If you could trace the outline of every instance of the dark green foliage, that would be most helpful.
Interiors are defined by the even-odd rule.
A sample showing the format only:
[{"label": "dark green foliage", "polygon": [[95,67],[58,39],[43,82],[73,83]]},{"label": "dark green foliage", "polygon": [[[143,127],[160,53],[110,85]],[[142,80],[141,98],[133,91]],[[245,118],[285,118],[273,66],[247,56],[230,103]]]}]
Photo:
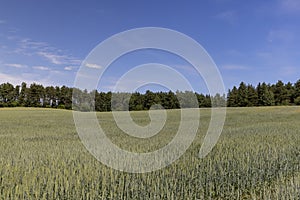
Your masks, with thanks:
[{"label": "dark green foliage", "polygon": [[255,87],[251,85],[246,85],[242,82],[238,89],[234,86],[232,90],[229,90],[227,97],[227,106],[232,107],[239,107],[256,106],[289,105],[300,105],[299,99],[300,95],[300,79],[294,85],[289,82],[286,84],[279,80],[277,83],[272,85],[264,83],[260,83]]},{"label": "dark green foliage", "polygon": [[19,106],[28,107],[39,107],[56,108],[71,109],[83,111],[100,111],[102,112],[114,110],[149,110],[150,108],[159,109],[159,105],[166,109],[190,108],[203,107],[218,107],[222,106],[237,107],[265,106],[280,105],[300,105],[300,79],[294,84],[289,82],[285,85],[280,79],[277,83],[272,85],[264,83],[260,83],[255,87],[251,85],[247,85],[242,81],[237,89],[235,85],[228,93],[226,98],[224,94],[217,94],[213,96],[195,93],[190,91],[178,91],[175,93],[171,91],[167,92],[153,92],[149,90],[144,94],[138,92],[132,93],[123,93],[99,92],[96,90],[89,92],[86,90],[81,90],[64,86],[60,87],[46,86],[48,87],[34,83],[29,86],[24,82],[16,87],[9,83],[4,83],[0,85],[0,107],[15,107]]},{"label": "dark green foliage", "polygon": [[257,87],[258,99],[258,105],[256,106],[270,106],[274,105],[274,95],[271,89],[271,86],[263,82],[260,86],[260,82]]},{"label": "dark green foliage", "polygon": [[41,85],[34,83],[27,87],[27,83],[22,83],[20,87],[18,84],[15,88],[11,83],[5,83],[0,85],[0,107],[15,107],[19,106],[28,107],[44,107],[49,108],[72,109],[82,111],[100,111],[102,112],[114,110],[149,110],[150,108],[159,109],[162,107],[166,109],[191,108],[204,107],[211,107],[212,102],[214,106],[226,106],[226,100],[225,95],[222,96],[218,94],[214,96],[200,94],[189,91],[182,92],[178,91],[175,93],[171,91],[167,92],[153,92],[149,90],[144,94],[138,92],[132,93],[125,93],[99,92],[96,90],[90,92],[86,90],[82,90],[75,88],[69,88],[65,86],[59,87],[49,86],[45,87]]},{"label": "dark green foliage", "polygon": [[290,100],[288,95],[288,91],[286,87],[283,82],[279,80],[273,87],[272,85],[272,89],[274,96],[275,105],[285,105],[289,104]]},{"label": "dark green foliage", "polygon": [[256,87],[251,86],[253,85],[248,85],[247,87],[247,91],[248,97],[247,95],[248,101],[247,107],[248,106],[256,106],[258,103],[258,94],[255,88]]},{"label": "dark green foliage", "polygon": [[226,105],[226,98],[224,93],[222,97],[218,92],[212,99],[212,103],[213,107],[225,107]]},{"label": "dark green foliage", "polygon": [[296,99],[300,97],[300,80],[299,80],[295,83],[294,88],[293,98]]},{"label": "dark green foliage", "polygon": [[230,107],[237,107],[238,105],[238,90],[234,85],[233,89],[228,91],[227,104]]},{"label": "dark green foliage", "polygon": [[300,105],[300,96],[298,97],[294,100],[294,101],[296,105]]},{"label": "dark green foliage", "polygon": [[12,102],[14,102],[16,99],[15,94],[15,90],[13,85],[9,83],[4,83],[0,85],[0,100],[3,106],[6,107],[6,106],[10,107]]},{"label": "dark green foliage", "polygon": [[31,107],[43,107],[44,103],[43,98],[44,100],[44,91],[45,91],[43,86],[34,83],[32,84],[31,84],[27,94],[28,94],[27,100],[25,104]]},{"label": "dark green foliage", "polygon": [[239,107],[244,107],[248,105],[248,93],[246,84],[243,82],[241,82],[238,89],[237,102]]}]

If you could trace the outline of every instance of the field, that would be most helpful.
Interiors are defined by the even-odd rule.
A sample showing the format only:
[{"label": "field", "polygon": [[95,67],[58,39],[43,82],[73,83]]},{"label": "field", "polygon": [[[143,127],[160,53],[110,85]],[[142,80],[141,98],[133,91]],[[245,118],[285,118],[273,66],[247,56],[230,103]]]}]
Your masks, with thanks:
[{"label": "field", "polygon": [[[117,171],[102,164],[93,157],[85,148],[78,137],[73,120],[71,111],[62,110],[25,108],[6,108],[0,110],[0,199],[166,199],[300,199],[300,107],[291,107],[228,108],[223,132],[217,144],[204,160],[197,157],[210,119],[210,109],[200,109],[200,127],[195,140],[185,154],[171,165],[163,169],[148,173],[134,174]],[[159,134],[151,138],[143,140],[127,136],[118,129],[110,113],[97,113],[99,122],[111,140],[122,148],[138,152],[152,151],[165,145],[171,140],[178,127],[180,116],[178,110],[169,110],[167,122],[165,126]],[[139,111],[130,113],[137,124],[145,125],[150,121],[147,112]]]}]

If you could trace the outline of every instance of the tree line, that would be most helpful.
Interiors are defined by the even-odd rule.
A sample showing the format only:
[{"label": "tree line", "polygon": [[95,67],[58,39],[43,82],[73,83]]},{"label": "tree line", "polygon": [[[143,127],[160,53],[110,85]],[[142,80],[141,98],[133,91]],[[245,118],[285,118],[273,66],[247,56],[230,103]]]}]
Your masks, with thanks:
[{"label": "tree line", "polygon": [[[191,108],[200,107],[225,106],[234,107],[259,106],[286,105],[300,105],[300,79],[294,84],[289,82],[285,85],[281,80],[274,84],[259,83],[256,87],[251,85],[247,85],[242,81],[238,87],[235,86],[229,90],[227,96],[224,94],[217,94],[213,96],[209,95],[201,94],[189,91],[163,92],[153,92],[148,90],[144,93],[134,92],[136,93],[124,93],[100,92],[96,90],[88,92],[87,90],[80,90],[76,88],[72,88],[65,86],[59,87],[50,86],[44,87],[44,85],[33,83],[28,86],[24,81],[21,85],[15,86],[9,83],[4,83],[0,85],[0,107],[42,107],[53,108],[72,109],[84,111],[88,111],[92,110],[99,111],[124,110],[147,110],[151,108],[159,109],[159,104],[166,109]],[[193,102],[194,97],[196,97],[196,101]],[[72,102],[74,103],[72,108]]]},{"label": "tree line", "polygon": [[[87,90],[80,90],[77,88],[72,88],[65,86],[59,87],[49,86],[45,87],[40,84],[33,83],[29,86],[24,82],[20,85],[15,86],[9,83],[4,83],[0,85],[0,107],[44,107],[51,108],[73,109],[85,111],[94,110],[99,111],[124,110],[147,110],[151,108],[155,108],[159,109],[159,104],[166,109],[191,108],[200,107],[210,107],[213,105],[222,106],[226,106],[226,99],[225,95],[216,94],[215,96],[200,94],[189,91],[178,91],[174,92],[170,91],[166,92],[153,92],[148,90],[144,93],[137,92],[133,93],[117,92],[119,93],[105,92],[100,92],[96,90],[88,92]],[[191,100],[195,97],[196,102]],[[74,103],[72,108],[72,102]]]},{"label": "tree line", "polygon": [[293,84],[289,82],[285,84],[279,80],[276,84],[272,84],[260,83],[255,87],[249,84],[247,85],[243,82],[241,82],[238,88],[235,85],[232,89],[228,91],[227,98],[227,106],[232,107],[240,107],[263,106],[269,106],[292,105],[300,105],[300,80]]}]

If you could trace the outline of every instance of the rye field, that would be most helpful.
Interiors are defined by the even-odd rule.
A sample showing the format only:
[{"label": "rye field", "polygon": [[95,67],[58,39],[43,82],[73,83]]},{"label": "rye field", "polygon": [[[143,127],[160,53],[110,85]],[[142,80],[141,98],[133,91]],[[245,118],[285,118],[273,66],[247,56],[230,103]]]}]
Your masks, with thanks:
[{"label": "rye field", "polygon": [[[289,106],[280,107],[228,108],[226,120],[222,134],[217,144],[205,158],[199,159],[198,154],[210,120],[210,109],[199,109],[200,115],[200,125],[196,138],[190,147],[182,157],[172,164],[158,171],[136,174],[121,172],[110,168],[97,161],[86,149],[80,140],[75,127],[71,111],[55,109],[31,108],[0,108],[0,198],[5,200],[12,199],[300,199],[300,107]],[[166,124],[160,133],[148,139],[138,139],[125,135],[116,125],[111,113],[97,113],[99,123],[113,142],[122,148],[130,151],[141,152],[153,151],[164,146],[172,139],[179,125],[180,115],[179,110],[168,110]],[[130,112],[136,124],[145,125],[149,123],[149,114],[145,111]]]}]

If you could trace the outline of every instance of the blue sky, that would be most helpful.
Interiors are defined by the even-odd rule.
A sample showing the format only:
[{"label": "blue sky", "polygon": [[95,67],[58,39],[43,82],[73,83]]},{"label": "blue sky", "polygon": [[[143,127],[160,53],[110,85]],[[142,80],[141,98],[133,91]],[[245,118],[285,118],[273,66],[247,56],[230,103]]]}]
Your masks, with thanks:
[{"label": "blue sky", "polygon": [[[238,84],[242,81],[255,85],[260,82],[274,83],[278,80],[296,82],[300,77],[300,0],[268,0],[264,1],[218,0],[188,1],[101,1],[68,1],[48,0],[42,1],[0,0],[0,82],[9,82],[15,84],[19,84],[23,81],[30,83],[34,82],[46,85],[63,85],[72,86],[77,72],[81,63],[93,48],[110,36],[129,29],[143,27],[162,27],[172,29],[184,33],[199,42],[207,51],[214,60],[222,75],[226,89]],[[114,85],[116,80],[133,65],[156,61],[173,66],[190,80],[195,90],[201,92],[205,91],[199,77],[195,75],[193,70],[186,66],[186,63],[170,55],[165,54],[158,51],[152,52],[143,51],[117,61],[107,73],[100,88],[105,91],[110,90]]]}]

